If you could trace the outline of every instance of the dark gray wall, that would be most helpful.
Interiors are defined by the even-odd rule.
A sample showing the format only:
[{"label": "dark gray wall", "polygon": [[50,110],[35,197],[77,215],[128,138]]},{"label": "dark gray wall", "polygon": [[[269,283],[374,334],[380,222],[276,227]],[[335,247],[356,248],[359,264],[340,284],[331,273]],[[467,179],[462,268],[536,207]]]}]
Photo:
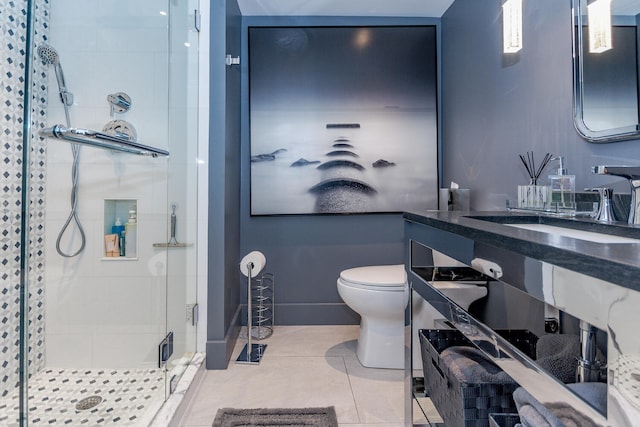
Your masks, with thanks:
[{"label": "dark gray wall", "polygon": [[240,273],[238,268],[240,248],[240,70],[238,66],[228,67],[224,64],[227,52],[238,57],[240,50],[240,13],[236,0],[216,0],[211,3],[210,122],[209,165],[209,252],[208,275],[206,369],[222,369],[226,367],[238,334],[239,324],[239,298],[238,285]]},{"label": "dark gray wall", "polygon": [[[581,139],[573,127],[571,47],[571,9],[569,0],[540,0],[524,3],[524,48],[519,54],[502,54],[501,0],[457,0],[442,20],[442,145],[443,183],[454,181],[473,190],[472,207],[476,209],[502,209],[507,198],[515,199],[517,185],[528,181],[517,155],[531,150],[540,158],[547,152],[565,156],[570,173],[576,174],[576,188],[613,184],[616,191],[628,191],[627,184],[619,179],[592,175],[588,167],[597,164],[631,164],[640,162],[640,140],[595,146]],[[246,61],[242,62],[241,125],[241,150],[238,156],[237,116],[227,110],[239,109],[229,95],[237,90],[233,67],[227,70],[223,64],[227,40],[217,29],[225,27],[225,1],[216,1],[212,6],[211,164],[209,303],[207,366],[220,359],[220,347],[228,348],[230,332],[235,322],[242,281],[238,273],[239,256],[253,250],[261,250],[267,257],[267,270],[276,274],[276,324],[356,323],[358,317],[342,304],[334,284],[340,271],[351,266],[403,262],[401,215],[249,217],[249,152],[247,72]],[[244,17],[242,21],[242,58],[247,58],[246,29],[248,25],[399,25],[403,23],[432,24],[431,20],[332,18],[291,18],[285,19]]]},{"label": "dark gray wall", "polygon": [[565,156],[569,173],[576,175],[576,188],[612,185],[618,192],[629,192],[628,185],[619,178],[591,175],[590,166],[600,164],[640,164],[640,141],[596,145],[584,141],[574,129],[572,102],[572,25],[570,0],[537,0],[524,3],[523,33],[523,49],[517,54],[502,54],[501,0],[457,0],[442,18],[443,182],[455,181],[472,190],[472,208],[479,210],[503,209],[507,198],[515,201],[517,185],[529,182],[517,154],[533,151],[539,160],[547,152]]},{"label": "dark gray wall", "polygon": [[[275,310],[275,324],[353,324],[359,322],[359,317],[344,304],[337,293],[336,280],[342,270],[356,266],[386,264],[399,264],[403,262],[403,223],[401,214],[371,215],[291,216],[250,217],[250,167],[248,70],[246,60],[243,65],[243,105],[241,169],[241,250],[243,254],[255,250],[263,252],[267,259],[266,270],[276,275]],[[439,22],[431,19],[373,18],[346,18],[332,17],[320,18],[298,17],[243,17],[243,59],[248,57],[246,36],[248,26],[371,25],[434,25]],[[246,298],[244,291],[241,298]]]}]

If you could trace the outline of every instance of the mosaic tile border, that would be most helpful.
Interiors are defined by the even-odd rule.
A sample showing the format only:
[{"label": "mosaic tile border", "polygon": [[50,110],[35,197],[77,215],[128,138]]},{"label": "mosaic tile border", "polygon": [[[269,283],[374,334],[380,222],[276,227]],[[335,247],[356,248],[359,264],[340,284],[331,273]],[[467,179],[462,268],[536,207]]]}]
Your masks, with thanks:
[{"label": "mosaic tile border", "polygon": [[[0,396],[6,396],[18,386],[18,376],[20,352],[20,327],[19,323],[20,295],[21,220],[22,174],[24,83],[26,27],[26,1],[0,0],[0,93],[0,130],[0,161],[3,167],[0,176],[0,274],[2,280],[0,287],[0,348],[4,359],[0,366]],[[44,234],[46,159],[46,152],[43,141],[34,132],[44,125],[46,118],[46,71],[34,55],[33,98],[33,142],[30,155],[30,210],[29,315],[29,369],[32,374],[44,368]],[[36,7],[35,44],[45,41],[49,20],[49,0],[39,0]]]}]

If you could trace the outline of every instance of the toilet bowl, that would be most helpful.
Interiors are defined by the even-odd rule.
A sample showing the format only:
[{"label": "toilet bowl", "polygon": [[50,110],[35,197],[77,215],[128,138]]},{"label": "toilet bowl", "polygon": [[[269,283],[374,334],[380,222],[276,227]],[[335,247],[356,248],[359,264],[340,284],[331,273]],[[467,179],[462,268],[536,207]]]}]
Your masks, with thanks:
[{"label": "toilet bowl", "polygon": [[405,310],[409,297],[407,281],[404,265],[389,265],[358,267],[342,271],[337,281],[338,292],[343,301],[353,310],[361,316],[360,332],[357,344],[357,356],[361,364],[366,367],[379,368],[402,369],[404,365],[404,328]]}]

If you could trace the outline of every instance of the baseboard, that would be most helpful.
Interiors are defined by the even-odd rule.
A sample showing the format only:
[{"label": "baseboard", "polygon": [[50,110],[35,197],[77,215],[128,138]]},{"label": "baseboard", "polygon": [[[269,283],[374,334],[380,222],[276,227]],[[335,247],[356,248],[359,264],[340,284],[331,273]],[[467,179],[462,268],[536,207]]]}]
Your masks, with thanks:
[{"label": "baseboard", "polygon": [[241,327],[241,320],[240,315],[243,309],[239,306],[233,317],[229,327],[226,332],[225,337],[221,340],[209,340],[206,344],[206,370],[226,369],[231,358]]},{"label": "baseboard", "polygon": [[339,325],[360,324],[360,316],[343,303],[298,303],[288,304],[276,304],[274,311],[275,325]]}]

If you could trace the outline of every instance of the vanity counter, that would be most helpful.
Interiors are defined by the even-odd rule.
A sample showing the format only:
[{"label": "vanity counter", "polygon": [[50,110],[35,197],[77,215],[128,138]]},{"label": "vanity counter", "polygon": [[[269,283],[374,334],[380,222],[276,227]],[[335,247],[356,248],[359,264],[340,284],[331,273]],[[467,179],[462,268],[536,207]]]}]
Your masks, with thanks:
[{"label": "vanity counter", "polygon": [[[478,243],[502,248],[529,258],[545,262],[631,289],[640,291],[640,228],[623,224],[607,225],[588,220],[559,218],[528,214],[504,212],[478,212],[433,211],[420,214],[404,213],[405,220],[419,224],[431,226],[443,231],[464,237]],[[598,243],[507,226],[505,224],[514,222],[523,223],[538,223],[540,220],[549,225],[561,225],[569,228],[573,222],[576,228],[587,231],[597,232],[639,239],[637,243]]]}]

